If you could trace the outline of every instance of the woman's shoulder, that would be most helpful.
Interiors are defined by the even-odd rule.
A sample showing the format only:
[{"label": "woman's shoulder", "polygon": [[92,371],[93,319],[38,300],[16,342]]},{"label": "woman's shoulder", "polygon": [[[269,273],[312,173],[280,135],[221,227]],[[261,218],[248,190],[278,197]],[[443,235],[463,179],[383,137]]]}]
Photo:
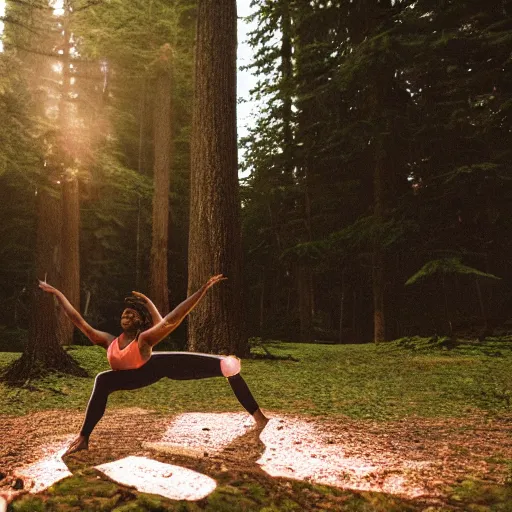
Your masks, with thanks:
[{"label": "woman's shoulder", "polygon": [[107,346],[107,350],[111,350],[110,349],[113,345],[118,343],[119,339],[122,336],[120,335],[115,337],[114,337],[109,341]]}]

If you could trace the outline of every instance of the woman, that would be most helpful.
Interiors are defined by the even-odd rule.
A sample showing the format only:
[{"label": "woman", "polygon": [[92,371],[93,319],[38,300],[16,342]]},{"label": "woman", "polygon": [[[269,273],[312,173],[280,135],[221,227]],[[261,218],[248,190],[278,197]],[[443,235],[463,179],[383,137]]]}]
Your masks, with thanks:
[{"label": "woman", "polygon": [[226,278],[221,274],[210,278],[202,287],[162,318],[152,301],[141,293],[133,292],[135,296],[126,299],[127,306],[121,315],[121,327],[123,331],[119,337],[92,328],[83,318],[60,291],[45,282],[39,281],[39,288],[56,296],[68,317],[93,343],[107,349],[107,357],[112,370],[97,375],[84,420],[79,436],[74,440],[64,455],[87,449],[90,435],[95,426],[104,414],[108,397],[112,391],[138,389],[149,385],[165,377],[176,380],[198,379],[223,376],[227,378],[239,402],[253,417],[258,428],[263,428],[268,420],[259,408],[246,383],[240,375],[240,361],[235,357],[182,352],[152,352],[153,347],[178,327],[183,320],[202,298],[210,287]]}]

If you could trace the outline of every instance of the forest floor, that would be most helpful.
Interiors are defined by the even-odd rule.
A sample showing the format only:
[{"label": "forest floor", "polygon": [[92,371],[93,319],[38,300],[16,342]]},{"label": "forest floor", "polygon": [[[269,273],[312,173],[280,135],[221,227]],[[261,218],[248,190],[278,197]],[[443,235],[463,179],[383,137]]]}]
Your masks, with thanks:
[{"label": "forest floor", "polygon": [[[274,414],[271,421],[262,433],[249,429],[233,440],[225,430],[244,421],[239,414],[184,414],[179,419],[136,408],[109,411],[96,430],[89,450],[65,458],[63,467],[57,467],[58,456],[79,428],[83,414],[60,411],[43,411],[20,417],[1,417],[3,442],[0,457],[5,478],[0,482],[0,494],[9,499],[15,498],[14,510],[263,510],[320,510],[512,510],[512,416],[497,418],[474,417],[463,420],[428,420],[418,418],[395,422],[376,422],[343,418],[312,418]],[[139,456],[190,469],[214,479],[218,487],[214,494],[196,502],[181,502],[181,508],[176,508],[179,501],[147,496],[128,486],[114,484],[98,473],[93,467],[128,457]],[[44,486],[66,473],[69,477],[33,496],[26,493],[33,486]],[[13,490],[16,478],[22,479],[24,489]],[[173,436],[168,429],[178,422],[179,427]],[[26,470],[39,461],[38,469]],[[130,503],[133,508],[119,508]],[[182,434],[188,428],[190,435]]]},{"label": "forest floor", "polygon": [[[512,412],[510,408],[510,360],[509,349],[468,356],[468,346],[458,354],[423,353],[403,356],[403,341],[371,361],[369,347],[349,348],[287,345],[281,349],[284,355],[291,351],[309,366],[332,359],[333,351],[344,355],[344,376],[349,366],[376,365],[365,383],[356,380],[351,391],[354,396],[361,386],[368,396],[368,382],[382,365],[391,379],[396,379],[400,367],[407,372],[413,365],[417,373],[405,384],[401,378],[401,396],[373,396],[356,411],[346,388],[337,395],[329,385],[338,386],[326,378],[323,395],[311,376],[306,378],[313,388],[297,393],[286,371],[280,376],[278,369],[293,368],[288,361],[274,362],[273,374],[284,393],[291,388],[296,401],[287,407],[267,408],[271,421],[262,433],[252,430],[244,413],[233,413],[233,402],[225,401],[220,380],[218,399],[196,393],[194,403],[181,402],[180,391],[186,383],[154,385],[156,395],[130,394],[115,400],[93,433],[89,450],[61,459],[61,455],[80,427],[84,411],[67,409],[65,405],[83,400],[77,381],[90,391],[90,379],[50,379],[29,390],[1,390],[0,493],[14,511],[213,511],[398,511],[512,511]],[[135,482],[119,483],[119,477],[105,473],[103,465],[120,461],[138,465],[144,458],[168,464],[164,480],[179,479],[180,467],[196,471],[196,476],[185,476],[174,495],[165,497],[154,487],[144,492],[133,487],[155,477],[154,471],[125,466],[124,473],[138,475]],[[246,365],[251,383],[258,384],[251,363],[261,371],[270,363],[256,360]],[[171,387],[174,406],[172,414],[158,406],[160,394],[164,393],[168,402]],[[193,480],[202,476],[215,483],[206,495],[193,497],[193,492],[210,485]],[[447,380],[446,368],[450,366],[449,394],[441,385]],[[427,401],[431,407],[429,416],[417,414],[416,406],[428,411]],[[390,380],[379,384],[389,392],[394,388]],[[52,485],[53,474],[64,479]],[[196,384],[182,392],[192,394]],[[267,395],[262,402],[275,404]],[[296,373],[295,382],[303,375],[303,371]],[[414,381],[421,386],[412,390]]]}]

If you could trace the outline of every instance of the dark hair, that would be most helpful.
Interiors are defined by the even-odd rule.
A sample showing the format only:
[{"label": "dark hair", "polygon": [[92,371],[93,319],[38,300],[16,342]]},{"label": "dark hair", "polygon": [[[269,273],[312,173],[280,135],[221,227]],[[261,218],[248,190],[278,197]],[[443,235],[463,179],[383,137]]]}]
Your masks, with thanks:
[{"label": "dark hair", "polygon": [[129,296],[124,299],[125,307],[135,310],[140,316],[142,320],[142,324],[141,331],[147,330],[153,326],[152,318],[150,314],[144,301],[138,298],[139,297]]}]

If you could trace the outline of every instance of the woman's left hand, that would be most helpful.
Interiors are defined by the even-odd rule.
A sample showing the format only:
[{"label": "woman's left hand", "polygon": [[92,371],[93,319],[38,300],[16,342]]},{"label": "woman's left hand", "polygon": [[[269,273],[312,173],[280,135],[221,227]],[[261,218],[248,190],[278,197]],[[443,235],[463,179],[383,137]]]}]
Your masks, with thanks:
[{"label": "woman's left hand", "polygon": [[44,281],[39,280],[39,288],[40,288],[44,291],[49,293],[53,293],[54,294],[58,292],[58,290],[54,287],[50,285]]},{"label": "woman's left hand", "polygon": [[130,292],[138,298],[144,301],[144,302],[148,302],[148,300],[149,300],[147,296],[140,292],[134,291]]}]

